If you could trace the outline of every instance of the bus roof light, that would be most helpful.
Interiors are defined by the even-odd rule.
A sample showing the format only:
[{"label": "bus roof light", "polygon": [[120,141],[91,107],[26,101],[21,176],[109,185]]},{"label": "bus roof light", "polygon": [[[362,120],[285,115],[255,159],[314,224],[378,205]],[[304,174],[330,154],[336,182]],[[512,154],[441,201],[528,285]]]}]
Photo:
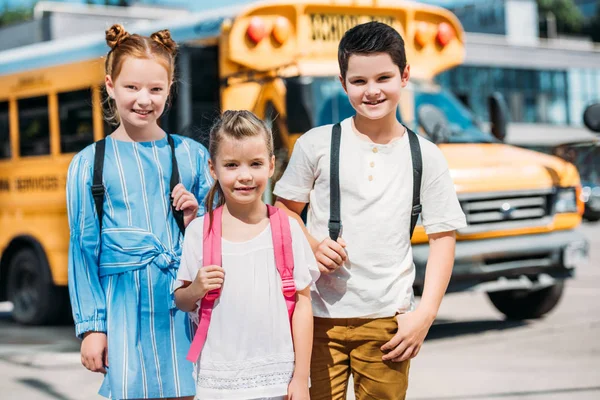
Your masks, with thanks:
[{"label": "bus roof light", "polygon": [[258,44],[266,35],[266,27],[263,19],[257,16],[253,16],[248,24],[247,33],[248,38],[255,44]]},{"label": "bus roof light", "polygon": [[441,22],[438,27],[437,40],[439,44],[443,47],[445,47],[455,36],[455,32],[450,24],[446,22]]},{"label": "bus roof light", "polygon": [[274,23],[272,34],[275,41],[281,45],[287,41],[291,33],[291,28],[289,20],[286,18],[281,16],[277,17]]}]

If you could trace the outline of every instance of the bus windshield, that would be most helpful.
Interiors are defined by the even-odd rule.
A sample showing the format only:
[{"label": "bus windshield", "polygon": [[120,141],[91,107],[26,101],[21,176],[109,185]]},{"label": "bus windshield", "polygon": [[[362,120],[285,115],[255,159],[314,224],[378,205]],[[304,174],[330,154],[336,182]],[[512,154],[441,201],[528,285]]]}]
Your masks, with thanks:
[{"label": "bus windshield", "polygon": [[[306,105],[313,126],[317,126],[335,123],[349,117],[353,116],[355,112],[350,103],[337,77],[302,77],[302,101]],[[416,112],[423,104],[430,104],[442,110],[448,120],[452,134],[449,139],[449,143],[491,143],[496,142],[492,135],[481,130],[477,125],[470,111],[452,95],[444,90],[434,91],[428,91],[420,90],[418,85],[414,85],[415,108]],[[299,104],[298,99],[294,102],[288,99],[287,105]],[[397,111],[398,120],[402,122],[402,115]],[[418,124],[418,113],[415,113],[416,123]]]}]

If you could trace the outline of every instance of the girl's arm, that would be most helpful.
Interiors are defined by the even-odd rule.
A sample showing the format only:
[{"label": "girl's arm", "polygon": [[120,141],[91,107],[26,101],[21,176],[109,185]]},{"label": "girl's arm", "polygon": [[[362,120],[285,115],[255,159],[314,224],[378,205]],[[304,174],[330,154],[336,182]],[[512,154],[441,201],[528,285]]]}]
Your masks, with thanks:
[{"label": "girl's arm", "polygon": [[83,338],[85,332],[106,332],[106,301],[104,291],[99,280],[99,266],[100,232],[91,191],[92,177],[92,169],[90,163],[80,154],[74,158],[69,167],[67,178],[67,208],[70,231],[70,238],[68,260],[68,284],[77,337]]},{"label": "girl's arm", "polygon": [[210,266],[202,267],[202,263],[203,225],[204,221],[201,217],[191,222],[186,230],[186,234],[184,238],[181,259],[177,275],[176,288],[174,294],[176,306],[181,310],[187,312],[193,312],[197,307],[197,303],[208,291],[220,288],[223,282],[224,276],[224,272],[222,268],[218,266]]},{"label": "girl's arm", "polygon": [[295,310],[292,319],[293,342],[295,355],[295,365],[293,377],[289,390],[290,399],[306,397],[300,394],[304,392],[308,393],[308,389],[310,364],[313,340],[313,317],[310,294],[310,287],[297,292],[297,300]]},{"label": "girl's arm", "polygon": [[[220,289],[224,280],[224,271],[222,267],[215,265],[210,265],[199,269],[195,278],[193,281],[181,280],[179,273],[178,278],[182,281],[182,286],[175,291],[175,302],[177,307],[182,311],[191,312],[196,310],[198,301],[206,295],[210,290]],[[180,271],[182,270],[180,266]]]},{"label": "girl's arm", "polygon": [[70,238],[68,258],[68,286],[77,336],[83,339],[81,346],[81,362],[89,371],[106,373],[105,367],[108,366],[108,353],[106,333],[107,329],[106,318],[106,301],[104,291],[101,285],[99,275],[99,261],[100,239],[99,225],[91,192],[92,170],[90,163],[79,154],[72,161],[69,167],[67,178],[67,209],[70,232]]}]

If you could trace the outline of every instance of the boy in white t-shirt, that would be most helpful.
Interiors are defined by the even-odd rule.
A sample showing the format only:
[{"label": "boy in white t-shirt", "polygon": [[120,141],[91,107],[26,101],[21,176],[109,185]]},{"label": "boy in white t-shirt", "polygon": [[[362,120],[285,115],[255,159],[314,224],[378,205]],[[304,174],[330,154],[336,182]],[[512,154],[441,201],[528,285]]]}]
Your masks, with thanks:
[{"label": "boy in white t-shirt", "polygon": [[460,207],[444,156],[433,143],[419,137],[423,165],[421,185],[422,222],[429,237],[430,251],[423,294],[419,306],[415,308],[412,286],[415,274],[409,235],[413,190],[413,167],[407,129],[395,118],[401,91],[409,80],[410,68],[406,61],[403,38],[392,28],[379,22],[370,22],[350,29],[340,41],[338,53],[342,84],[356,115],[341,122],[339,171],[342,235],[334,242],[328,235],[328,222],[330,215],[330,165],[332,125],[316,127],[298,139],[286,171],[276,186],[277,205],[301,221],[299,214],[309,202],[306,233],[322,273],[312,290],[315,330],[311,368],[311,400],[345,398],[349,373],[353,374],[356,397],[360,399],[405,399],[408,383],[409,360],[416,356],[435,318],[450,278],[454,260],[455,230],[466,226],[465,217]]}]

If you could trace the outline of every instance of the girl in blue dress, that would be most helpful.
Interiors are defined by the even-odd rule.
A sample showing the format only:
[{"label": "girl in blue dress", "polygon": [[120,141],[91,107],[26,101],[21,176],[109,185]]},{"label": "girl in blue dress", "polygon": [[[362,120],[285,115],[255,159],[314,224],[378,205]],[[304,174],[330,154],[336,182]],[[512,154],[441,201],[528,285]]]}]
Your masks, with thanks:
[{"label": "girl in blue dress", "polygon": [[83,365],[89,370],[106,374],[99,394],[112,399],[193,398],[195,392],[192,365],[184,359],[190,346],[191,329],[187,316],[176,308],[172,294],[181,254],[182,232],[204,207],[199,207],[197,199],[203,199],[212,182],[207,169],[208,152],[201,144],[184,137],[166,134],[157,123],[165,107],[172,83],[176,46],[168,31],[159,31],[148,37],[128,33],[119,25],[114,25],[106,33],[106,40],[111,49],[106,57],[106,87],[113,119],[119,124],[116,130],[104,140],[89,146],[74,157],[69,168],[67,184],[67,202],[70,231],[69,268],[69,288],[77,335],[82,338],[81,355]]}]

